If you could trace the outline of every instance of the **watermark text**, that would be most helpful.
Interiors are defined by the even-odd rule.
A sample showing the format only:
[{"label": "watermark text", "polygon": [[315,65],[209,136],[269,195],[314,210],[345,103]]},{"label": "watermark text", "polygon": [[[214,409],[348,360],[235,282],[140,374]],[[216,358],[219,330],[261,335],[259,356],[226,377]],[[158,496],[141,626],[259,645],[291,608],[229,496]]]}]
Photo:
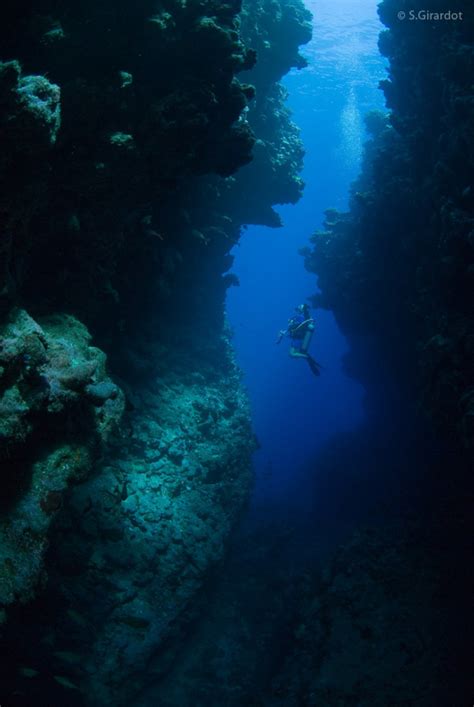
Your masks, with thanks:
[{"label": "watermark text", "polygon": [[459,21],[463,19],[463,11],[456,11],[448,10],[440,12],[436,12],[424,9],[416,10],[410,9],[412,10],[405,11],[401,10],[397,14],[398,19],[402,21],[404,20],[413,21]]}]

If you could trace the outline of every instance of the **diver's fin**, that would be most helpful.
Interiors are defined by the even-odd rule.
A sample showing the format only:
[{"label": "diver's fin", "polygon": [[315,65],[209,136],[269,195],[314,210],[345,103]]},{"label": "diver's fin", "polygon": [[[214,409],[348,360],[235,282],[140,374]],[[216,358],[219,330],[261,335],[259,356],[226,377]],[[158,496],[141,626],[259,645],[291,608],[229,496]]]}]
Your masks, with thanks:
[{"label": "diver's fin", "polygon": [[312,372],[315,376],[320,376],[321,372],[320,371],[320,364],[318,364],[314,358],[308,354],[307,356],[307,360]]}]

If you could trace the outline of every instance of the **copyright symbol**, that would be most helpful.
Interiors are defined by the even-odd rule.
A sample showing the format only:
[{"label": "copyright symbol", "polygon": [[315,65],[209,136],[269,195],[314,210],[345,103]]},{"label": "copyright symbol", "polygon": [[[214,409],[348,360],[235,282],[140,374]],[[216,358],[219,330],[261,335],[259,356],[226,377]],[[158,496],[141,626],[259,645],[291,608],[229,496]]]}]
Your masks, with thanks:
[{"label": "copyright symbol", "polygon": [[406,16],[406,13],[403,11],[399,11],[397,14],[398,19],[400,20],[404,20]]}]

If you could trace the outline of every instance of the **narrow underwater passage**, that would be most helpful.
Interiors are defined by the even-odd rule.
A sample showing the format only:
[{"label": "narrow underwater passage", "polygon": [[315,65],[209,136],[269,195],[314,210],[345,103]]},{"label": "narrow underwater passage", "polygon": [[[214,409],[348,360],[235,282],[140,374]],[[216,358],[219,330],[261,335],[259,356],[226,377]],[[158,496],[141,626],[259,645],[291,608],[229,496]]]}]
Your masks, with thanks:
[{"label": "narrow underwater passage", "polygon": [[235,350],[251,400],[254,426],[261,448],[254,456],[257,479],[254,502],[268,504],[272,498],[284,497],[291,493],[304,499],[304,490],[298,491],[298,470],[319,451],[326,442],[341,432],[355,429],[364,419],[362,386],[343,371],[343,358],[348,347],[331,313],[320,309],[312,313],[316,318],[316,330],[312,344],[313,355],[322,366],[322,376],[314,378],[305,362],[288,358],[288,339],[275,346],[278,331],[285,328],[297,305],[307,300],[316,290],[314,275],[305,271],[299,249],[307,246],[308,240],[329,207],[343,209],[347,207],[349,185],[358,174],[365,135],[363,117],[368,111],[383,108],[383,98],[377,84],[385,75],[385,63],[376,46],[381,26],[374,1],[353,2],[345,0],[336,3],[327,1],[306,3],[313,14],[313,39],[303,50],[309,65],[302,71],[294,70],[282,81],[289,93],[288,104],[294,121],[300,129],[305,151],[303,178],[305,187],[302,199],[297,204],[277,207],[283,223],[283,228],[248,227],[234,251],[235,261],[233,269],[240,281],[240,287],[229,289],[227,297],[227,313],[234,335]]},{"label": "narrow underwater passage", "polygon": [[[421,0],[374,0],[298,0],[128,0],[5,1],[0,32],[0,707],[461,707],[472,703],[472,592],[466,577],[472,558],[474,411],[474,130],[474,4],[458,0],[459,12],[428,12]],[[320,375],[289,353],[288,337],[276,345],[277,334],[307,299],[314,307],[317,328],[309,350],[321,366]]]},{"label": "narrow underwater passage", "polygon": [[[304,247],[326,208],[347,209],[349,187],[361,168],[364,113],[385,107],[377,82],[385,77],[385,64],[376,47],[380,29],[375,2],[314,2],[313,39],[305,51],[310,66],[285,78],[293,119],[300,128],[306,153],[303,176],[306,186],[302,199],[294,206],[279,207],[283,228],[248,227],[234,251],[234,267],[241,284],[227,293],[227,315],[234,333],[235,351],[252,404],[253,424],[261,446],[254,456],[257,479],[250,510],[233,541],[223,569],[210,583],[203,594],[202,615],[192,628],[173,671],[164,680],[158,693],[166,706],[188,703],[190,695],[203,706],[212,694],[215,705],[358,705],[417,704],[397,695],[392,703],[381,693],[370,693],[371,680],[379,687],[385,680],[383,666],[374,653],[378,631],[387,635],[387,664],[402,665],[399,653],[415,655],[403,628],[393,633],[393,616],[400,612],[401,625],[423,605],[426,579],[414,582],[419,554],[430,553],[429,532],[412,531],[412,503],[420,512],[425,467],[437,448],[428,430],[425,443],[417,440],[422,428],[383,362],[374,361],[372,376],[388,409],[379,408],[375,427],[364,405],[365,389],[343,369],[348,345],[331,312],[317,309],[312,354],[322,366],[321,377],[314,378],[305,362],[289,358],[287,340],[276,346],[276,336],[296,307],[315,291],[314,276],[304,271],[298,249]],[[395,590],[408,596],[393,602],[390,583],[380,568],[388,566]],[[322,574],[317,573],[340,541],[345,543]],[[412,543],[416,549],[413,557],[404,549]],[[306,687],[313,679],[318,693]],[[292,693],[292,688],[304,695],[303,701]]]},{"label": "narrow underwater passage", "polygon": [[[313,14],[313,40],[303,51],[310,65],[302,72],[294,71],[284,79],[293,120],[300,128],[306,154],[302,176],[307,186],[298,204],[278,207],[283,223],[282,229],[248,226],[234,250],[234,271],[241,285],[228,290],[226,309],[236,354],[251,401],[253,425],[261,446],[254,456],[256,479],[250,509],[233,539],[225,563],[207,585],[201,597],[201,611],[182,646],[178,659],[156,691],[146,692],[139,706],[146,707],[157,697],[163,706],[189,704],[242,705],[284,705],[286,700],[270,690],[289,649],[307,630],[296,618],[310,590],[310,580],[331,550],[354,529],[357,520],[366,520],[368,489],[363,486],[374,472],[389,495],[390,477],[403,460],[406,443],[399,438],[400,456],[389,461],[394,443],[357,438],[366,420],[363,387],[344,370],[344,357],[349,347],[331,312],[317,309],[312,353],[323,369],[319,378],[313,377],[305,362],[289,358],[287,340],[276,346],[277,332],[285,326],[296,305],[306,301],[315,290],[315,276],[305,271],[299,249],[304,247],[327,208],[347,209],[349,186],[360,170],[364,134],[363,115],[384,105],[377,83],[385,76],[385,62],[378,52],[377,41],[381,27],[373,0],[358,3],[327,0],[307,3]],[[327,481],[343,467],[343,478]],[[405,434],[404,428],[391,431],[396,436]],[[320,488],[321,499],[314,498]]]},{"label": "narrow underwater passage", "polygon": [[[456,644],[461,624],[444,609],[451,591],[446,589],[445,567],[455,566],[443,528],[439,528],[437,503],[430,509],[432,486],[426,477],[443,469],[434,431],[419,421],[388,365],[361,341],[361,357],[372,361],[371,393],[381,404],[367,411],[363,386],[343,369],[348,345],[331,312],[318,309],[311,353],[322,366],[321,377],[314,378],[305,362],[289,358],[287,339],[277,346],[275,340],[296,307],[316,291],[315,275],[306,272],[297,249],[305,247],[327,208],[347,209],[350,183],[358,176],[365,139],[363,116],[371,110],[386,108],[378,84],[386,75],[386,63],[378,51],[379,22],[375,0],[311,0],[306,4],[313,13],[313,41],[303,49],[310,65],[302,72],[293,71],[282,81],[289,93],[288,103],[306,150],[303,175],[306,186],[302,199],[295,206],[281,206],[282,229],[249,226],[234,249],[234,271],[241,283],[227,292],[227,317],[234,332],[233,343],[251,401],[253,426],[261,446],[254,456],[256,479],[251,508],[234,538],[224,565],[203,591],[200,617],[191,628],[178,660],[157,691],[165,707],[184,704],[274,707],[319,706],[396,707],[446,707],[443,672],[456,674],[448,648]],[[147,694],[140,707],[151,704]]]}]

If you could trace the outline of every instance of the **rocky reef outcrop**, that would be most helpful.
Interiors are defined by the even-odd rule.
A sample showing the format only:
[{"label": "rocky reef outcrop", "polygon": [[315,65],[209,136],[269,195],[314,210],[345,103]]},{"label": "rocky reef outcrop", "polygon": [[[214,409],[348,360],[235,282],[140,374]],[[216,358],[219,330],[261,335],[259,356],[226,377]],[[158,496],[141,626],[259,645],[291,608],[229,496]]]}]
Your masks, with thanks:
[{"label": "rocky reef outcrop", "polygon": [[[64,699],[64,689],[54,683],[54,675],[64,675],[87,696],[86,703],[97,705],[134,700],[143,688],[161,677],[174,658],[185,625],[194,615],[193,602],[210,568],[222,558],[228,535],[247,497],[251,480],[250,456],[254,448],[247,399],[240,387],[240,375],[232,361],[230,345],[225,344],[222,354],[226,368],[217,376],[203,366],[185,376],[175,373],[128,392],[134,410],[127,416],[127,429],[115,439],[112,450],[95,475],[76,489],[56,519],[55,536],[61,539],[50,546],[48,557],[48,581],[38,603],[41,608],[41,657],[29,655],[51,698]],[[24,642],[28,645],[29,627],[22,628]]]},{"label": "rocky reef outcrop", "polygon": [[[6,239],[3,249],[5,298],[20,290],[25,298],[32,298],[48,284],[49,296],[77,308],[97,312],[98,300],[113,301],[118,295],[117,264],[130,238],[136,250],[159,250],[160,238],[174,240],[173,235],[148,226],[153,203],[162,205],[179,180],[190,175],[213,173],[228,175],[250,160],[254,138],[246,122],[237,120],[253,94],[253,89],[237,81],[236,73],[253,65],[256,56],[243,45],[237,26],[238,6],[230,6],[171,3],[169,9],[156,12],[155,3],[147,2],[137,8],[132,5],[107,3],[99,8],[93,3],[75,7],[33,6],[25,17],[10,2],[1,36],[3,64],[1,84],[6,130],[2,132],[2,158],[7,192],[2,194]],[[40,259],[44,268],[31,267]],[[32,178],[40,170],[40,179]]]},{"label": "rocky reef outcrop", "polygon": [[[472,486],[474,355],[473,264],[474,260],[472,183],[474,171],[472,64],[474,57],[474,20],[469,2],[458,3],[456,19],[445,19],[441,2],[432,3],[430,19],[421,2],[401,3],[385,0],[379,6],[379,15],[387,29],[380,34],[379,49],[388,59],[388,78],[381,83],[389,113],[374,112],[365,117],[369,137],[360,175],[351,187],[349,211],[327,210],[323,229],[312,236],[311,245],[302,251],[307,269],[317,274],[320,291],[313,298],[314,306],[332,309],[350,344],[345,369],[365,385],[368,425],[357,433],[389,454],[397,437],[396,417],[407,424],[403,439],[414,438],[395,475],[399,488],[409,488],[406,472],[411,469],[418,496],[410,500],[411,519],[405,518],[402,500],[387,492],[389,507],[403,519],[389,532],[384,523],[356,535],[335,556],[322,576],[316,577],[293,625],[296,644],[288,652],[286,666],[274,684],[276,704],[439,705],[464,703],[472,693],[467,636],[472,629],[468,581],[464,577],[470,554]],[[383,485],[388,463],[381,462],[378,469]],[[390,430],[391,440],[380,436],[380,427]]]},{"label": "rocky reef outcrop", "polygon": [[293,648],[273,682],[271,704],[292,706],[301,704],[326,706],[356,704],[360,707],[394,705],[421,705],[462,704],[466,693],[459,675],[467,676],[463,653],[465,645],[460,622],[453,623],[450,609],[445,600],[448,581],[439,572],[439,557],[442,547],[433,548],[433,536],[425,530],[421,535],[417,522],[389,528],[361,530],[339,549],[326,569],[300,588],[301,604],[294,617]]},{"label": "rocky reef outcrop", "polygon": [[71,316],[52,316],[36,323],[24,310],[13,310],[4,324],[0,326],[0,456],[2,460],[2,499],[0,561],[0,602],[3,606],[32,598],[41,576],[51,525],[63,505],[72,484],[84,480],[90,471],[91,466],[120,420],[124,406],[124,395],[106,374],[104,353],[90,344],[91,337],[86,328]]},{"label": "rocky reef outcrop", "polygon": [[0,449],[4,490],[0,528],[0,612],[3,661],[0,697],[2,701],[84,704],[129,703],[173,661],[183,628],[193,615],[195,599],[210,569],[222,558],[228,535],[246,501],[251,484],[251,455],[255,446],[246,399],[232,355],[224,314],[225,291],[233,283],[231,250],[246,222],[280,224],[271,205],[296,200],[300,194],[301,142],[284,105],[285,93],[277,82],[288,69],[305,65],[297,47],[310,38],[309,13],[295,0],[245,5],[213,2],[55,3],[45,0],[24,8],[7,1],[0,33],[0,216]]},{"label": "rocky reef outcrop", "polygon": [[[247,118],[257,138],[253,151],[253,163],[240,171],[236,186],[232,191],[233,200],[238,207],[237,216],[242,223],[262,224],[273,227],[281,225],[280,216],[271,208],[271,204],[296,203],[301,196],[304,185],[300,176],[304,152],[297,127],[291,122],[291,113],[285,105],[287,91],[278,81],[292,68],[304,68],[307,62],[298,52],[298,47],[311,39],[310,13],[299,2],[276,5],[272,2],[244,3],[242,17],[242,30],[247,42],[257,51],[258,61],[248,78],[256,88],[256,100],[249,104]],[[248,74],[244,72],[241,77],[246,78]]]},{"label": "rocky reef outcrop", "polygon": [[[389,75],[382,85],[390,115],[369,114],[366,124],[371,135],[366,151],[362,174],[353,186],[349,213],[327,212],[324,231],[313,235],[312,247],[304,251],[307,269],[318,274],[321,293],[315,299],[316,304],[333,309],[344,331],[353,337],[375,335],[380,355],[398,375],[399,385],[417,386],[421,405],[436,422],[444,438],[473,449],[474,340],[473,279],[473,202],[474,147],[472,130],[474,103],[471,80],[474,56],[474,23],[470,3],[460,2],[457,7],[462,19],[452,20],[428,19],[410,20],[409,9],[415,15],[424,8],[417,1],[406,7],[406,20],[398,19],[401,5],[388,0],[380,4],[379,14],[387,29],[380,36],[379,47],[389,61]],[[358,371],[361,379],[370,380],[370,371]],[[430,11],[442,11],[441,3],[434,3]]]}]

